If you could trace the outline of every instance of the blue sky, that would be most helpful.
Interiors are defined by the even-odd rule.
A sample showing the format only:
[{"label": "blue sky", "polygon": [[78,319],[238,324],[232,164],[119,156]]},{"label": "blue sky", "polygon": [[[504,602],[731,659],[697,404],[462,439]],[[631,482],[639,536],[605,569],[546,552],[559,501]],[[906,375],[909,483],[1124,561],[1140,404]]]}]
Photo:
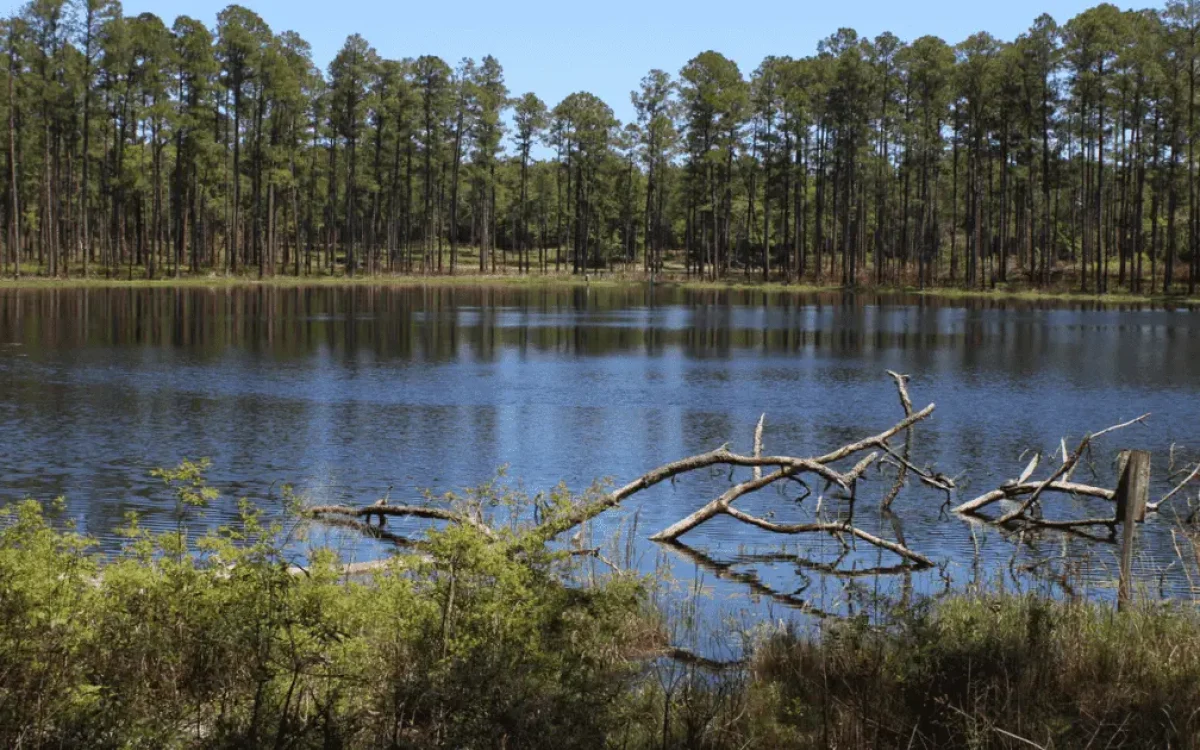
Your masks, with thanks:
[{"label": "blue sky", "polygon": [[[1039,13],[1048,12],[1061,23],[1095,2],[1080,0],[1009,0],[1002,2],[939,0],[911,3],[882,0],[757,0],[753,2],[613,0],[598,3],[539,0],[516,2],[461,0],[454,2],[388,2],[381,0],[247,0],[244,4],[259,13],[274,31],[295,30],[312,44],[315,61],[324,68],[349,33],[360,33],[385,57],[437,54],[452,64],[464,56],[496,55],[504,67],[508,86],[514,94],[532,90],[552,106],[571,91],[587,90],[603,98],[623,121],[633,117],[628,95],[647,71],[657,67],[676,73],[688,59],[704,49],[715,49],[734,59],[748,75],[767,54],[802,56],[813,52],[818,41],[844,25],[870,37],[887,30],[908,41],[925,34],[936,34],[952,44],[981,29],[1008,40],[1025,30]],[[211,25],[228,0],[123,0],[127,14],[154,11],[170,24],[177,15],[188,14]]]}]

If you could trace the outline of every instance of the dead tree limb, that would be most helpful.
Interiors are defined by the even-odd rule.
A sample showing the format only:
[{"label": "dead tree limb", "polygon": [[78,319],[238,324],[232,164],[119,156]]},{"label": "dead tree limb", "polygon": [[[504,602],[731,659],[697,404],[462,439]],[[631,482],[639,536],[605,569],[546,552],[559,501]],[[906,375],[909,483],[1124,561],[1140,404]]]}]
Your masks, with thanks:
[{"label": "dead tree limb", "polygon": [[399,547],[410,547],[415,546],[415,541],[405,536],[394,533],[382,527],[372,525],[353,516],[342,514],[321,515],[321,519],[324,525],[347,528],[357,531],[365,536],[389,542]]},{"label": "dead tree limb", "polygon": [[1041,482],[1037,486],[1019,506],[996,520],[996,524],[1004,524],[1023,516],[1037,501],[1050,484],[1069,472],[1078,462],[1091,441],[1091,435],[1086,435],[1067,461],[1066,461],[1047,478]]},{"label": "dead tree limb", "polygon": [[1082,521],[1047,521],[1030,517],[1028,513],[1046,491],[1051,491],[1096,497],[1111,500],[1116,496],[1113,490],[1070,482],[1070,476],[1082,457],[1096,439],[1106,434],[1143,421],[1150,415],[1146,414],[1084,436],[1074,451],[1067,455],[1065,440],[1062,441],[1063,461],[1048,477],[1037,482],[1028,482],[1029,477],[1037,467],[1039,457],[1035,455],[1018,480],[1008,482],[998,488],[954,508],[954,512],[962,514],[973,514],[990,504],[1005,498],[1023,497],[1021,504],[996,519],[992,522],[1000,526],[1019,519],[1037,525],[1049,527],[1067,528],[1105,523],[1112,525],[1115,519],[1086,519]]},{"label": "dead tree limb", "polygon": [[853,470],[845,475],[829,465],[858,453],[882,446],[886,440],[933,413],[936,405],[931,404],[880,433],[846,445],[817,458],[801,458],[786,456],[747,456],[733,453],[725,446],[700,454],[669,463],[652,470],[616,490],[590,502],[582,504],[544,523],[535,530],[536,536],[547,541],[618,505],[630,496],[678,475],[716,465],[755,467],[776,466],[779,470],[763,477],[764,484],[747,491],[753,491],[782,478],[804,473],[813,473],[846,490],[854,479]]},{"label": "dead tree limb", "polygon": [[[936,407],[932,403],[915,412],[907,388],[907,376],[890,373],[895,380],[905,417],[881,432],[841,446],[823,455],[813,458],[763,454],[764,414],[755,427],[753,455],[748,456],[731,452],[727,446],[662,465],[611,492],[592,496],[536,525],[523,536],[520,546],[532,543],[548,543],[564,532],[577,527],[639,492],[679,475],[717,465],[752,468],[752,478],[735,485],[690,515],[651,537],[657,541],[671,541],[717,515],[727,514],[736,519],[778,533],[826,532],[840,537],[847,534],[894,553],[906,560],[924,566],[933,565],[928,558],[907,548],[904,544],[888,541],[843,522],[791,525],[777,524],[734,510],[731,505],[739,498],[781,480],[811,473],[853,495],[855,484],[884,451],[895,455],[887,441],[902,431],[908,434],[903,462],[909,465],[913,425],[931,415]],[[475,529],[495,542],[500,539],[480,516],[454,510],[427,506],[391,505],[382,500],[372,505],[360,506],[330,505],[309,507],[305,513],[310,516],[359,523],[370,528],[370,519],[377,518],[381,528],[389,516],[405,516],[444,521]],[[865,453],[850,470],[836,468],[838,463]]]},{"label": "dead tree limb", "polygon": [[925,419],[932,414],[937,405],[931,403],[921,410],[908,416],[887,430],[878,434],[847,445],[812,460],[820,464],[825,464],[838,461],[861,451],[873,448],[881,448],[884,442],[896,434]]},{"label": "dead tree limb", "polygon": [[737,484],[715,499],[693,513],[650,537],[654,541],[672,541],[703,523],[728,510],[730,506],[736,499],[767,486],[778,480],[796,473],[794,469],[787,468],[775,471],[768,475]]},{"label": "dead tree limb", "polygon": [[892,552],[923,567],[931,567],[935,564],[927,557],[894,542],[878,537],[850,524],[841,522],[823,522],[800,524],[779,524],[748,514],[733,507],[728,507],[724,511],[732,517],[743,522],[771,532],[785,534],[794,534],[818,532],[831,533],[848,533],[873,545]]},{"label": "dead tree limb", "polygon": [[[913,426],[906,429],[905,443],[902,458],[898,456],[887,446],[883,446],[886,451],[900,462],[896,477],[893,485],[881,500],[881,508],[889,508],[904,486],[906,475],[909,469],[913,436]],[[893,378],[896,383],[902,408],[906,417],[911,416],[912,412],[912,403],[906,385],[909,377],[890,370],[886,373]]]},{"label": "dead tree limb", "polygon": [[[1007,484],[979,496],[952,509],[955,513],[966,514],[973,513],[999,500],[1020,497],[1034,492],[1041,483],[1026,483],[1019,484]],[[1114,490],[1072,482],[1054,481],[1044,490],[1062,493],[1094,497],[1111,501],[1114,497]]]},{"label": "dead tree limb", "polygon": [[489,538],[495,539],[495,532],[485,524],[464,514],[450,510],[429,506],[390,505],[380,501],[374,504],[362,506],[326,505],[309,507],[304,510],[305,514],[315,517],[340,516],[348,518],[359,518],[369,520],[374,517],[382,520],[387,517],[413,517],[445,521],[473,528]]},{"label": "dead tree limb", "polygon": [[[650,537],[654,541],[672,541],[694,528],[718,515],[725,513],[738,518],[732,511],[732,503],[739,498],[763,488],[779,480],[797,473],[798,469],[790,466],[761,477],[737,484],[717,498],[683,519]],[[861,461],[843,477],[846,484],[855,481],[876,459],[878,453],[871,453]]]},{"label": "dead tree limb", "polygon": [[900,465],[913,473],[925,484],[951,495],[955,489],[955,484],[952,479],[941,474],[917,467],[909,460],[903,456],[898,454],[892,449],[885,445],[882,450]]},{"label": "dead tree limb", "polygon": [[[765,418],[765,413],[760,416],[755,430],[754,439],[754,449],[753,456],[756,458],[761,458],[763,451],[763,433]],[[762,466],[756,466],[753,470],[753,475],[754,479],[760,479],[762,476]]]},{"label": "dead tree limb", "polygon": [[1157,502],[1153,503],[1147,503],[1146,508],[1149,511],[1157,511],[1159,507],[1179,492],[1197,476],[1200,472],[1200,462],[1196,467],[1189,473],[1187,477],[1178,484]]}]

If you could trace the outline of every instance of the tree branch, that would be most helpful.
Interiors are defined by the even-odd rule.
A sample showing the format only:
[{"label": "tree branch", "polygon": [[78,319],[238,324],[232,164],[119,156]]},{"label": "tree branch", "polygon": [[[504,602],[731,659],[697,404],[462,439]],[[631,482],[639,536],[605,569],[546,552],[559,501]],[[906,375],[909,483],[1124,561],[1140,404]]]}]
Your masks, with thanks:
[{"label": "tree branch", "polygon": [[834,534],[841,533],[848,533],[873,545],[890,551],[923,567],[931,567],[935,564],[927,557],[894,542],[884,539],[844,522],[823,522],[799,524],[778,524],[743,512],[733,507],[725,507],[723,512],[743,522],[775,533],[790,534],[821,532]]},{"label": "tree branch", "polygon": [[446,521],[463,526],[471,527],[491,539],[495,539],[495,532],[485,524],[470,517],[453,511],[429,506],[389,505],[381,502],[365,506],[354,506],[334,505],[312,506],[304,509],[304,513],[311,516],[341,516],[370,519],[372,517],[414,517]]}]

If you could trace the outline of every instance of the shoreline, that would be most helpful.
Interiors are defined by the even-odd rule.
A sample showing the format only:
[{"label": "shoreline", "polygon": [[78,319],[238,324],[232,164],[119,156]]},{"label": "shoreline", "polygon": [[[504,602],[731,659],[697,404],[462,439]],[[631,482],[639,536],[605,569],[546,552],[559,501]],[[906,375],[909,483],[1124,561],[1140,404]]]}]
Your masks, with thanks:
[{"label": "shoreline", "polygon": [[1016,288],[968,289],[959,287],[863,286],[848,287],[830,284],[766,282],[743,279],[708,281],[673,277],[652,281],[641,275],[601,275],[586,278],[567,274],[541,274],[533,275],[468,273],[452,275],[366,275],[350,277],[339,275],[257,277],[253,275],[193,275],[152,279],[107,278],[100,276],[49,277],[29,275],[0,278],[0,290],[102,289],[111,288],[241,288],[265,287],[286,288],[320,287],[452,287],[636,289],[651,286],[694,291],[754,291],[770,294],[823,294],[841,293],[889,296],[917,296],[943,300],[970,299],[1005,301],[1122,304],[1156,304],[1200,308],[1200,296],[1150,294],[1077,292]]}]

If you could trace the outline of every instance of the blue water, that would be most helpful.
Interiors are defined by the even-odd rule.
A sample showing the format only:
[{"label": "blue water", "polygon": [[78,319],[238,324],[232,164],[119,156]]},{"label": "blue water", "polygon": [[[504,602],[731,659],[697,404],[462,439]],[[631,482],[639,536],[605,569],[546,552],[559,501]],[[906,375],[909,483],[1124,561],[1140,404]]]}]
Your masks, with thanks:
[{"label": "blue water", "polygon": [[[320,288],[0,290],[0,500],[66,496],[66,516],[110,550],[120,541],[112,532],[132,509],[151,527],[174,527],[173,506],[147,471],[191,457],[212,458],[211,480],[223,495],[195,525],[216,525],[233,519],[240,496],[274,510],[285,482],[314,503],[420,500],[424,489],[439,493],[485,482],[505,465],[508,480],[534,491],[564,482],[576,491],[605,476],[622,483],[657,465],[721,445],[750,452],[754,423],[765,412],[767,452],[808,456],[884,428],[902,416],[888,369],[910,374],[915,405],[937,402],[935,415],[917,429],[913,461],[959,479],[964,500],[1019,474],[1031,451],[1053,452],[1064,435],[1072,446],[1084,432],[1150,412],[1148,423],[1105,437],[1075,480],[1113,486],[1112,458],[1118,448],[1146,448],[1154,454],[1154,500],[1173,484],[1167,474],[1200,456],[1200,316],[1186,309],[840,295],[798,295],[677,289]],[[778,608],[811,606],[842,614],[980,582],[1047,589],[1058,594],[1111,595],[1117,548],[1109,542],[1056,532],[1019,535],[947,515],[942,493],[910,482],[888,516],[877,507],[892,474],[872,471],[858,490],[853,521],[936,559],[940,569],[847,578],[820,569],[835,560],[843,570],[895,565],[896,558],[860,544],[839,561],[840,544],[831,537],[779,538],[720,517],[683,538],[688,550],[661,547],[645,539],[728,488],[728,471],[701,472],[655,488],[597,520],[589,535],[599,545],[619,532],[633,537],[631,561],[647,572],[662,566],[720,600],[772,617]],[[1155,595],[1187,597],[1195,560],[1180,559],[1172,532],[1198,501],[1194,486],[1140,528],[1136,566],[1140,587]],[[800,503],[798,484],[740,500],[739,507],[783,521],[815,518],[820,489]],[[1104,503],[1051,495],[1044,505],[1047,518],[1110,515]],[[318,528],[314,540],[335,543],[356,559],[387,553],[378,543]],[[819,515],[846,518],[848,506],[825,492]]]}]

